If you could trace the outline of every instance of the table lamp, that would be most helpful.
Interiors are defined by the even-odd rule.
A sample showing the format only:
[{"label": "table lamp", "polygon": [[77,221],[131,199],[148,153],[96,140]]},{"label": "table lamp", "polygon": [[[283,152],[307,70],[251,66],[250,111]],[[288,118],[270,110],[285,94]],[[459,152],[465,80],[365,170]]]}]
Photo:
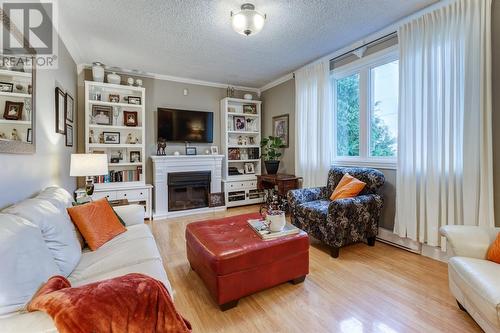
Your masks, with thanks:
[{"label": "table lamp", "polygon": [[85,189],[88,196],[92,195],[94,191],[94,185],[93,176],[108,175],[108,160],[106,154],[71,154],[70,176],[75,177],[86,177],[86,187]]}]

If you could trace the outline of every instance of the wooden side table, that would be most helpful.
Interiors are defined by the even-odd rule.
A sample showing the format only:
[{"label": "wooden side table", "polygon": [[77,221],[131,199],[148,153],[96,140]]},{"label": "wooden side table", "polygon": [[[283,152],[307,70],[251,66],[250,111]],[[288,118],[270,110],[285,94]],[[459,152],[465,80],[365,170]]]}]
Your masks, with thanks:
[{"label": "wooden side table", "polygon": [[277,191],[280,196],[285,197],[288,191],[290,190],[299,188],[302,177],[296,177],[295,175],[283,174],[277,174],[273,175],[257,175],[257,186],[258,190],[273,189],[277,186]]}]

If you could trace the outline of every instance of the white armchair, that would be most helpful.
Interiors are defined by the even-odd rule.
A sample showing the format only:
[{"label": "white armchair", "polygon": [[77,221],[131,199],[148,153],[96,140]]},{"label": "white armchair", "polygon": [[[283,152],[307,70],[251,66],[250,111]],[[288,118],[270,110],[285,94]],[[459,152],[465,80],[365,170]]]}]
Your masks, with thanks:
[{"label": "white armchair", "polygon": [[449,283],[450,289],[461,309],[468,312],[471,316],[481,327],[487,333],[500,331],[500,264],[486,260],[488,250],[500,231],[500,228],[494,228],[471,226],[445,226],[440,229],[441,235],[447,238],[448,244],[448,250],[452,257],[449,261]]}]

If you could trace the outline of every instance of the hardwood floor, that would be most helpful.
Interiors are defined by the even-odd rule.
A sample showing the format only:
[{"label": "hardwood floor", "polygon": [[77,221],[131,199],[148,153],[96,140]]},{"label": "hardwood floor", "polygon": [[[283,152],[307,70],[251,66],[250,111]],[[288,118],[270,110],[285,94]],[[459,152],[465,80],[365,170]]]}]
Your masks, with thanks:
[{"label": "hardwood floor", "polygon": [[464,312],[458,309],[455,300],[449,291],[446,264],[378,242],[373,248],[364,244],[357,244],[341,249],[339,259],[332,259],[327,248],[315,241],[311,241],[310,256],[310,273],[303,284],[294,285],[287,283],[241,299],[237,307],[222,313],[195,272],[191,270],[186,258],[184,232],[186,224],[190,222],[240,214],[259,210],[256,206],[240,208],[234,208],[222,213],[206,214],[151,222],[152,229],[161,252],[166,270],[175,292],[174,300],[178,310],[193,324],[193,332],[300,332],[385,333],[410,332],[482,332],[475,322]]}]

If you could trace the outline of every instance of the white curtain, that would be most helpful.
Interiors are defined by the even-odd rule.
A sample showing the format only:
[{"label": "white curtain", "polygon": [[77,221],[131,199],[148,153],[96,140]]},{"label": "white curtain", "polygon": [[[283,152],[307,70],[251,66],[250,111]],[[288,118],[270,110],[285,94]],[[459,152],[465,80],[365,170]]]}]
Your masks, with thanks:
[{"label": "white curtain", "polygon": [[449,5],[429,13],[401,26],[398,31],[400,51],[400,97],[397,188],[395,232],[401,236],[434,246],[442,245],[439,234],[440,226],[454,224],[494,226],[492,159],[491,50],[491,0],[458,0]]},{"label": "white curtain", "polygon": [[296,98],[296,129],[295,166],[297,175],[303,177],[303,186],[308,187],[325,186],[332,156],[331,151],[333,143],[333,134],[330,95],[329,62],[325,60],[308,65],[295,72]]}]

